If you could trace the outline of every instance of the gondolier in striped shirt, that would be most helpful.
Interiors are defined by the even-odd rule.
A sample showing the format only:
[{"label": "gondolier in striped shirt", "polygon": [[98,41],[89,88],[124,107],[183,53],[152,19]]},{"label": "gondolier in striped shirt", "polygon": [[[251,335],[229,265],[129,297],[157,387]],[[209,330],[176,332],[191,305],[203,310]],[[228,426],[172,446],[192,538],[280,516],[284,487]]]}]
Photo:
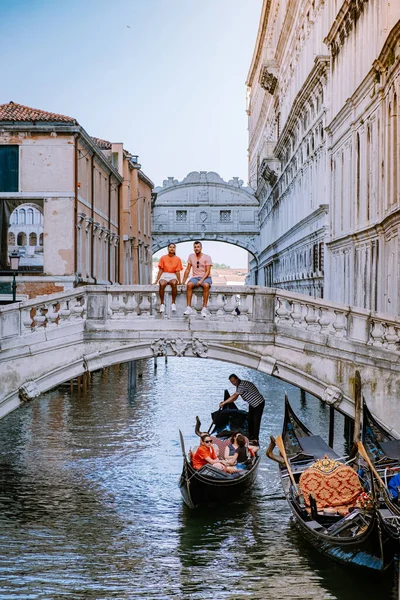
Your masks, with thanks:
[{"label": "gondolier in striped shirt", "polygon": [[242,380],[233,373],[229,378],[230,382],[236,387],[236,392],[228,398],[220,403],[221,408],[227,404],[235,401],[240,396],[248,403],[249,407],[248,421],[249,427],[249,438],[252,444],[259,445],[259,435],[261,420],[265,404],[265,400],[255,385],[251,382],[246,380]]}]

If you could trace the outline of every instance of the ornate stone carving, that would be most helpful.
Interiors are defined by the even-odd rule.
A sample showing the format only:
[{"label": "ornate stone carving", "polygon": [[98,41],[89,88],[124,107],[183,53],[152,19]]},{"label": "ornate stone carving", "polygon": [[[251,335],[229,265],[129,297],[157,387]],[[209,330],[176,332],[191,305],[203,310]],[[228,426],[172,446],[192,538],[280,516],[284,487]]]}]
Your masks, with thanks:
[{"label": "ornate stone carving", "polygon": [[182,339],[181,337],[174,339],[168,341],[169,344],[171,348],[175,355],[180,357],[184,355],[186,350],[190,344],[190,342]]},{"label": "ornate stone carving", "polygon": [[200,338],[193,337],[192,342],[192,351],[194,356],[197,356],[201,358],[207,358],[208,350],[208,344],[205,342]]},{"label": "ornate stone carving", "polygon": [[264,66],[261,70],[260,75],[259,84],[260,82],[261,87],[271,94],[274,94],[278,81],[276,76],[272,72],[268,71],[267,67]]},{"label": "ornate stone carving", "polygon": [[150,346],[152,350],[155,357],[160,356],[166,356],[167,351],[166,342],[165,338],[160,338],[158,339],[153,341],[153,342]]},{"label": "ornate stone carving", "polygon": [[38,386],[36,382],[34,381],[30,381],[20,387],[19,390],[19,395],[22,401],[28,401],[33,399],[39,396],[40,395],[40,391]]},{"label": "ornate stone carving", "polygon": [[343,399],[343,395],[340,389],[334,386],[330,386],[325,389],[325,390],[322,396],[322,400],[323,400],[329,405],[333,405],[335,408],[338,407]]}]

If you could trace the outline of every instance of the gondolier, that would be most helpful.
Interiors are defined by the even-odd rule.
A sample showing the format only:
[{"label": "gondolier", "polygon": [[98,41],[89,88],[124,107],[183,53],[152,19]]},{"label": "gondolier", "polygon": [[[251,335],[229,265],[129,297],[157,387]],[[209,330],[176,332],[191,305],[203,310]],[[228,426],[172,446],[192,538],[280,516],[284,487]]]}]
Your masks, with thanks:
[{"label": "gondolier", "polygon": [[249,432],[249,440],[255,445],[259,445],[259,435],[261,420],[265,404],[265,400],[255,385],[251,382],[246,380],[242,380],[233,373],[229,378],[230,382],[236,387],[236,392],[228,398],[220,403],[220,408],[227,404],[236,401],[240,395],[243,400],[247,402],[249,406],[248,420]]}]

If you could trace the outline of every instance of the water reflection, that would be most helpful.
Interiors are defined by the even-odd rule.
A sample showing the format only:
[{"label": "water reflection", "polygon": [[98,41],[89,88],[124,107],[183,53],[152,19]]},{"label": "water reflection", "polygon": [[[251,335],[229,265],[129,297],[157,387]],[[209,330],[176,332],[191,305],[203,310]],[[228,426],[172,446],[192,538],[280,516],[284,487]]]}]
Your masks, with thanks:
[{"label": "water reflection", "polygon": [[[303,599],[390,598],[393,594],[390,576],[372,578],[338,566],[320,556],[306,544],[291,523],[288,507],[283,497],[276,466],[263,456],[256,485],[247,497],[223,509],[190,511],[182,502],[177,485],[182,463],[178,432],[181,428],[188,446],[195,443],[194,418],[197,413],[205,426],[221,398],[229,375],[234,369],[243,379],[252,379],[267,398],[262,427],[262,438],[266,446],[270,434],[279,433],[283,414],[283,395],[286,390],[295,409],[313,431],[327,437],[328,409],[317,400],[308,396],[302,400],[297,389],[262,374],[219,362],[175,358],[165,364],[161,359],[155,372],[153,361],[147,361],[134,398],[128,400],[126,367],[112,369],[104,374],[95,374],[89,392],[70,395],[69,390],[60,388],[27,405],[0,422],[0,598],[67,598],[120,599],[263,600],[279,598]],[[343,452],[343,417],[335,421],[335,451]]]}]

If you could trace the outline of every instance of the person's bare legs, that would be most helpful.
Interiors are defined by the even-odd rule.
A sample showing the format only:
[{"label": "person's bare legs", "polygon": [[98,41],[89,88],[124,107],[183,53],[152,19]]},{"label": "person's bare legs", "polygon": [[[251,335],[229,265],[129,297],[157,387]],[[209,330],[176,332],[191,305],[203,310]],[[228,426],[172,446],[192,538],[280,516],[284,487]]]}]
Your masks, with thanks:
[{"label": "person's bare legs", "polygon": [[160,303],[164,305],[164,301],[165,289],[168,284],[171,283],[164,280],[160,280],[159,285],[159,289]]},{"label": "person's bare legs", "polygon": [[172,300],[172,304],[175,304],[176,299],[177,295],[177,281],[176,279],[170,281],[171,289]]},{"label": "person's bare legs", "polygon": [[192,298],[194,285],[192,282],[188,282],[187,285],[186,295],[187,307],[191,307]]},{"label": "person's bare legs", "polygon": [[206,308],[208,301],[210,290],[210,284],[206,283],[203,283],[202,288],[203,286],[203,307]]}]

